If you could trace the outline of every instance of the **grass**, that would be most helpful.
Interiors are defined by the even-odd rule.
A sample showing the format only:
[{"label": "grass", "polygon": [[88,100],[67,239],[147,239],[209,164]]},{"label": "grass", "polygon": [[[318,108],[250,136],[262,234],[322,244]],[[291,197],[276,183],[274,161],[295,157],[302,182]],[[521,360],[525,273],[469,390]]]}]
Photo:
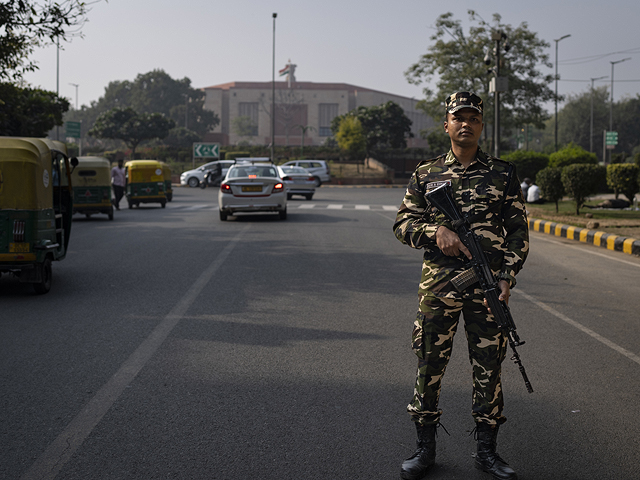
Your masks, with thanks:
[{"label": "grass", "polygon": [[[580,215],[576,215],[575,208],[575,202],[570,200],[559,201],[559,210],[556,214],[555,203],[536,205],[527,204],[527,208],[530,218],[534,218],[606,232],[625,237],[640,239],[640,211],[615,209],[595,209],[583,207],[580,210]],[[586,206],[596,206],[604,199],[594,199],[586,202]],[[587,225],[591,222],[597,222],[599,226]]]}]

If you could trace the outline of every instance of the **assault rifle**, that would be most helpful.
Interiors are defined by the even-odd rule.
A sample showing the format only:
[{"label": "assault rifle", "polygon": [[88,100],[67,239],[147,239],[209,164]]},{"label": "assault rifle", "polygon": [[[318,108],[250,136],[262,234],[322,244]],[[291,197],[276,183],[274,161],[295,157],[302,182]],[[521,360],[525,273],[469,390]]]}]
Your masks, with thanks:
[{"label": "assault rifle", "polygon": [[516,331],[516,327],[513,318],[507,305],[504,301],[499,300],[499,292],[498,283],[490,268],[488,260],[481,246],[480,241],[482,237],[471,230],[469,220],[461,215],[453,199],[451,186],[445,183],[424,195],[430,204],[440,211],[452,224],[462,242],[471,253],[472,258],[469,262],[469,268],[452,279],[452,283],[459,292],[478,282],[483,290],[489,307],[499,327],[507,337],[510,347],[513,352],[511,359],[516,363],[522,375],[528,392],[532,394],[533,390],[516,349],[517,346],[524,345],[526,341],[521,341]]}]

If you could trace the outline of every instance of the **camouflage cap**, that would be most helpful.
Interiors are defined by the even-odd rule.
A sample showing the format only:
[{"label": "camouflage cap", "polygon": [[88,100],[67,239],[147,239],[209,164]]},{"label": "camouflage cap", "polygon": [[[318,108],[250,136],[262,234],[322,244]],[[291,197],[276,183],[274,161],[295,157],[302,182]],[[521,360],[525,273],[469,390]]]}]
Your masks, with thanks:
[{"label": "camouflage cap", "polygon": [[456,92],[447,97],[445,101],[446,109],[446,113],[453,113],[463,108],[472,108],[483,114],[483,100],[473,92]]}]

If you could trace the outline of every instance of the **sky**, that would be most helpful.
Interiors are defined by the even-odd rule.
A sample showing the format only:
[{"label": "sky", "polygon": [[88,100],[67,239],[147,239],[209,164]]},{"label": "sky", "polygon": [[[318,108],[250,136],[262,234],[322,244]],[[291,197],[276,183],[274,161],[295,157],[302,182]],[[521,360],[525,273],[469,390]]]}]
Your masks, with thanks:
[{"label": "sky", "polygon": [[[134,80],[138,74],[161,68],[174,79],[189,78],[194,89],[235,81],[271,81],[272,72],[273,12],[277,13],[275,34],[276,50],[275,57],[276,73],[290,61],[297,65],[296,76],[298,81],[346,83],[416,99],[423,98],[422,87],[407,83],[404,73],[433,44],[434,23],[439,15],[450,11],[467,27],[471,24],[467,10],[473,9],[488,22],[499,12],[503,22],[515,27],[526,21],[530,30],[549,43],[550,62],[555,62],[555,38],[572,35],[558,42],[558,92],[565,95],[578,94],[588,90],[592,78],[608,77],[594,82],[595,86],[610,85],[611,63],[628,58],[614,67],[614,101],[640,94],[640,37],[638,30],[640,3],[636,0],[612,0],[608,2],[589,0],[486,1],[376,0],[272,0],[103,0],[90,7],[82,38],[73,38],[59,53],[59,93],[75,104],[88,105],[103,95],[110,81]],[[50,46],[37,49],[32,58],[39,64],[39,71],[25,75],[30,85],[56,91],[56,47]],[[540,65],[541,72],[553,74],[553,69]]]}]

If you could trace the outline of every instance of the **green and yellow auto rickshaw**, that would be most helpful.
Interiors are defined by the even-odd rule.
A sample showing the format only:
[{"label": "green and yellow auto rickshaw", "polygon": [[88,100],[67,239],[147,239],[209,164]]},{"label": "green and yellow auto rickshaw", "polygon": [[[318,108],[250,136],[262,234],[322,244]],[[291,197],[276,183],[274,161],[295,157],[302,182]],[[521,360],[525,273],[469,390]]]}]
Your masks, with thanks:
[{"label": "green and yellow auto rickshaw", "polygon": [[71,167],[77,165],[77,159],[68,159],[64,144],[46,139],[5,137],[0,137],[0,274],[11,273],[24,283],[32,283],[37,294],[44,294],[50,290],[52,282],[52,262],[65,258],[69,241],[73,208],[73,196],[71,180]]},{"label": "green and yellow auto rickshaw", "polygon": [[73,171],[71,176],[74,196],[73,205],[73,213],[85,214],[87,218],[94,214],[100,213],[108,215],[109,220],[113,220],[114,216],[114,211],[111,199],[111,168],[110,163],[106,158],[100,157],[78,157],[79,164]]},{"label": "green and yellow auto rickshaw", "polygon": [[167,201],[171,202],[173,193],[171,175],[171,168],[165,162],[160,162],[163,166],[163,172],[165,184],[165,193]]},{"label": "green and yellow auto rickshaw", "polygon": [[160,203],[164,209],[167,201],[165,192],[165,182],[163,170],[163,163],[156,160],[133,160],[125,163],[125,169],[126,181],[125,194],[127,198],[128,205],[130,209],[143,203]]}]

